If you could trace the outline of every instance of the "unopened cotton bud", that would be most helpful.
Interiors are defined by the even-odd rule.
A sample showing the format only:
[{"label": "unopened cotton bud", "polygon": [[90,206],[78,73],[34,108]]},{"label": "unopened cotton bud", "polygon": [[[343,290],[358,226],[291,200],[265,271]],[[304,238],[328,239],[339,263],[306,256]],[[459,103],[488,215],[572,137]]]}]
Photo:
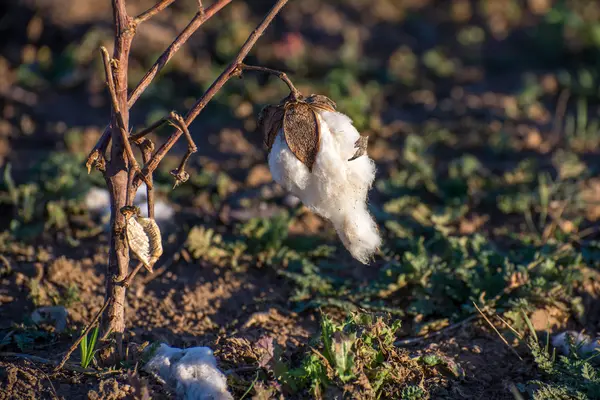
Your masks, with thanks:
[{"label": "unopened cotton bud", "polygon": [[297,197],[310,209],[319,215],[331,221],[344,245],[354,258],[366,264],[381,244],[378,228],[367,207],[367,196],[375,176],[375,164],[366,153],[367,138],[361,137],[348,116],[335,111],[335,103],[323,96],[314,95],[304,100],[287,100],[281,105],[267,107],[262,113],[259,126],[263,131],[269,151],[268,161],[270,170],[275,181]]}]

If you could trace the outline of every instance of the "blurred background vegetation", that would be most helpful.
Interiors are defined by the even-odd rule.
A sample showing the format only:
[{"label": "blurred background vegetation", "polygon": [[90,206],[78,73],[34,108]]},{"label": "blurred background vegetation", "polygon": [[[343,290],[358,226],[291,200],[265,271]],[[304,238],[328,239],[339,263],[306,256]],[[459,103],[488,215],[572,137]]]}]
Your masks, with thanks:
[{"label": "blurred background vegetation", "polygon": [[[402,335],[421,335],[477,314],[474,305],[500,313],[518,330],[525,329],[527,316],[541,309],[553,316],[534,323],[536,330],[576,328],[598,331],[600,244],[597,226],[600,213],[600,2],[586,0],[291,0],[251,53],[248,63],[284,70],[304,94],[319,93],[331,97],[361,131],[370,135],[370,153],[378,165],[378,179],[369,199],[386,241],[372,267],[357,266],[344,251],[331,228],[289,199],[270,179],[261,138],[255,133],[257,113],[263,105],[281,100],[287,88],[277,79],[251,74],[227,84],[190,128],[200,150],[192,163],[190,182],[174,190],[169,172],[179,160],[172,155],[156,176],[161,199],[176,211],[177,227],[167,227],[169,245],[177,256],[174,281],[198,291],[190,276],[211,281],[220,276],[258,284],[266,275],[266,288],[254,287],[243,295],[260,301],[238,312],[234,318],[218,317],[209,312],[184,331],[191,336],[220,335],[213,318],[228,329],[240,329],[239,321],[270,303],[299,313],[298,320],[309,320],[317,308],[337,312],[364,310],[390,313],[402,320]],[[99,173],[87,175],[82,163],[109,119],[109,102],[104,85],[99,46],[113,47],[110,1],[16,0],[0,4],[0,157],[0,251],[15,265],[50,264],[61,255],[74,260],[90,259],[99,276],[108,240],[88,201],[91,188],[104,186]],[[132,130],[146,126],[173,110],[184,113],[228,63],[273,1],[234,1],[191,37],[131,111]],[[195,1],[176,1],[171,7],[139,28],[133,47],[129,76],[132,88],[197,10]],[[162,318],[150,325],[133,314],[130,323],[150,335]],[[39,293],[45,282],[30,286],[34,305],[52,301]],[[144,0],[129,3],[130,14],[146,10],[153,2]],[[63,284],[62,294],[72,300],[74,287]],[[167,128],[155,133],[155,143],[167,138]],[[21,306],[10,306],[16,321]],[[590,389],[570,386],[571,393]],[[6,293],[19,286],[11,280]],[[89,311],[78,310],[84,320]]]}]

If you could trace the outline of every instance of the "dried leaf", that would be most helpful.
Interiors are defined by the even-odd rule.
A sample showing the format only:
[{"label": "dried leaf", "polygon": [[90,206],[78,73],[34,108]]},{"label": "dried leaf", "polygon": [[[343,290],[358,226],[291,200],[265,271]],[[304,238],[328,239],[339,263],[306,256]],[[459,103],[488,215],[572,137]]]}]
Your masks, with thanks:
[{"label": "dried leaf", "polygon": [[154,264],[163,253],[161,234],[158,226],[153,219],[140,217],[138,213],[126,214],[127,222],[127,239],[130,249],[137,259],[141,261],[146,269],[151,272]]},{"label": "dried leaf", "polygon": [[336,110],[336,103],[324,95],[313,94],[304,101],[315,108],[333,112]]},{"label": "dried leaf", "polygon": [[355,143],[356,150],[355,154],[347,161],[352,161],[358,158],[367,153],[368,141],[368,136],[360,136],[358,140]]},{"label": "dried leaf", "polygon": [[263,336],[257,341],[256,345],[259,350],[261,354],[259,361],[259,367],[265,368],[273,361],[274,355],[274,346],[273,337]]},{"label": "dried leaf", "polygon": [[295,156],[308,167],[311,172],[318,153],[320,142],[320,128],[317,115],[309,105],[303,102],[287,104],[283,121],[284,133],[285,139],[290,149]]},{"label": "dried leaf", "polygon": [[264,143],[270,152],[278,132],[282,128],[284,111],[283,107],[279,105],[268,105],[262,109],[259,115],[258,126],[258,130],[263,136]]}]

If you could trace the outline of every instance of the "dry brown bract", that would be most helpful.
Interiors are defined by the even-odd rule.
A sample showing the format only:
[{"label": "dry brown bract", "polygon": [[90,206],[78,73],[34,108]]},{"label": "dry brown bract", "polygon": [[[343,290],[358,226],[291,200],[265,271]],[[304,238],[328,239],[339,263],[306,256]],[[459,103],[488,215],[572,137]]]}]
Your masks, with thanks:
[{"label": "dry brown bract", "polygon": [[314,94],[305,99],[300,99],[295,96],[289,96],[277,105],[269,105],[263,108],[259,116],[258,130],[263,135],[265,144],[270,152],[279,130],[283,128],[283,135],[288,146],[292,152],[311,172],[319,150],[320,142],[320,126],[317,111],[322,110],[334,112],[336,108],[336,104],[326,96]]}]

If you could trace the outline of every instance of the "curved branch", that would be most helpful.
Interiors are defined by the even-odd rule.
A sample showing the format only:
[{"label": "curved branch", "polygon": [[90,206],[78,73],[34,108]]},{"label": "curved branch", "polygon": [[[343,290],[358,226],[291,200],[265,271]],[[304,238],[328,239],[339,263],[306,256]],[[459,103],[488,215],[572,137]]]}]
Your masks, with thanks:
[{"label": "curved branch", "polygon": [[286,73],[276,70],[264,67],[247,65],[245,64],[240,64],[238,68],[239,68],[240,72],[245,71],[256,71],[265,73],[270,74],[276,76],[284,82],[288,87],[291,93],[294,98],[301,98],[301,94],[299,90],[298,91],[289,78]]}]

